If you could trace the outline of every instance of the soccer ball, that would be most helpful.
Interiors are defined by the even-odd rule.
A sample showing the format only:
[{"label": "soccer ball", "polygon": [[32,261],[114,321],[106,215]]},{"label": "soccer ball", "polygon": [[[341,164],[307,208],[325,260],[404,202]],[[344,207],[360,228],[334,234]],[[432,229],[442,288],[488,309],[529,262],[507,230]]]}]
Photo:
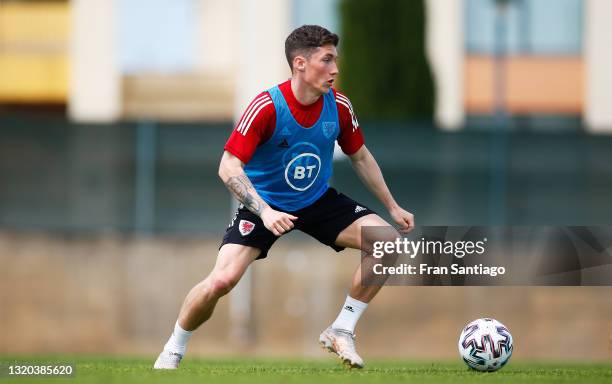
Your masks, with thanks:
[{"label": "soccer ball", "polygon": [[480,371],[496,371],[505,365],[511,357],[513,350],[513,339],[507,327],[496,320],[491,318],[482,318],[473,321],[466,325],[461,333],[458,343],[459,353],[466,364],[471,368]]}]

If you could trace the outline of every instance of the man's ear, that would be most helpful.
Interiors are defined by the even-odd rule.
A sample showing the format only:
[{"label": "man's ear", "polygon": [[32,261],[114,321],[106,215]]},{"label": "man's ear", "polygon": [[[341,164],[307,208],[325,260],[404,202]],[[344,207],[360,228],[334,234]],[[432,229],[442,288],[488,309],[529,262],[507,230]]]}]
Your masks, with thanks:
[{"label": "man's ear", "polygon": [[298,55],[294,58],[293,63],[293,68],[298,71],[304,71],[305,69],[306,60],[304,56]]}]

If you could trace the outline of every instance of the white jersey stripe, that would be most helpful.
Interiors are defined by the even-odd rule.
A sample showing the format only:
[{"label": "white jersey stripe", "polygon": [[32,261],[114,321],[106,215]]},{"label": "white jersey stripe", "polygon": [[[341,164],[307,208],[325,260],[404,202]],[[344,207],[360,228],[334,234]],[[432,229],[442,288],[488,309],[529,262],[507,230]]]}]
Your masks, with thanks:
[{"label": "white jersey stripe", "polygon": [[337,99],[337,103],[342,105],[348,109],[350,111],[348,112],[352,112],[350,110],[350,108],[345,102],[338,100]]},{"label": "white jersey stripe", "polygon": [[355,115],[352,109],[345,102],[340,100],[341,99],[337,99],[337,103],[342,105],[347,108],[351,117],[351,122],[353,126],[353,132],[356,130],[359,125],[359,124]]},{"label": "white jersey stripe", "polygon": [[350,109],[353,110],[353,107],[350,101],[347,97],[342,95],[338,93],[337,95],[337,99],[340,100],[344,101],[348,104]]},{"label": "white jersey stripe", "polygon": [[336,95],[337,98],[342,98],[340,99],[348,100],[348,98],[344,95],[341,93],[337,92]]},{"label": "white jersey stripe", "polygon": [[351,103],[346,97],[342,97],[337,99],[343,101],[348,105],[348,107],[352,114],[353,113],[354,113],[352,104]]},{"label": "white jersey stripe", "polygon": [[246,132],[244,132],[245,128],[245,124],[250,118],[254,112],[261,104],[267,102],[271,101],[271,98],[266,94],[259,98],[254,101],[244,114],[242,119],[238,126],[237,130],[241,133],[246,134]]},{"label": "white jersey stripe", "polygon": [[256,103],[265,98],[266,98],[267,95],[265,94],[258,97],[252,101],[242,115],[237,125],[236,124],[237,129],[242,125],[244,120],[245,120],[246,116],[252,109]]},{"label": "white jersey stripe", "polygon": [[242,133],[245,137],[253,121],[259,112],[265,107],[273,103],[271,99],[260,106],[259,107],[251,117],[247,123],[243,132]]},{"label": "white jersey stripe", "polygon": [[272,100],[271,99],[267,94],[259,98],[254,101],[244,114],[242,119],[238,127],[238,131],[244,134],[245,127],[247,122],[253,114],[261,104]]}]

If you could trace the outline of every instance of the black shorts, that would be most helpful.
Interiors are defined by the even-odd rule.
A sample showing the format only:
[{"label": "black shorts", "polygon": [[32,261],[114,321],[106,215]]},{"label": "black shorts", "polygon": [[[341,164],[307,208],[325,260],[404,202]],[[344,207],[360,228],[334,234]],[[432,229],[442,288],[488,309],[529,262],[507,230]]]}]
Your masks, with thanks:
[{"label": "black shorts", "polygon": [[[345,248],[337,246],[335,242],[339,234],[357,219],[366,215],[376,213],[364,205],[356,202],[342,193],[338,193],[335,189],[330,188],[316,201],[311,205],[296,211],[286,212],[298,217],[294,222],[294,228],[303,232],[313,237],[322,243],[331,247],[338,252]],[[257,259],[265,258],[273,243],[279,238],[265,227],[260,217],[241,206],[236,212],[224,236],[221,246],[228,243],[248,246],[260,249],[261,253]]]}]

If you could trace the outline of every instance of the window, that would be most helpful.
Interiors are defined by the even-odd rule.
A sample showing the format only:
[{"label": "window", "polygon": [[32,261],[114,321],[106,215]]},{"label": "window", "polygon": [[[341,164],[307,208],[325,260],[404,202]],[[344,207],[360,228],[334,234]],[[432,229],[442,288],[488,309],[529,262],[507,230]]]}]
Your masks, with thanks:
[{"label": "window", "polygon": [[[509,0],[506,12],[507,22],[507,37],[506,46],[509,53],[514,54],[557,55],[580,55],[582,51],[583,27],[583,0]],[[466,48],[469,53],[482,54],[493,54],[495,47],[496,0],[467,0],[465,4],[466,34]]]}]

